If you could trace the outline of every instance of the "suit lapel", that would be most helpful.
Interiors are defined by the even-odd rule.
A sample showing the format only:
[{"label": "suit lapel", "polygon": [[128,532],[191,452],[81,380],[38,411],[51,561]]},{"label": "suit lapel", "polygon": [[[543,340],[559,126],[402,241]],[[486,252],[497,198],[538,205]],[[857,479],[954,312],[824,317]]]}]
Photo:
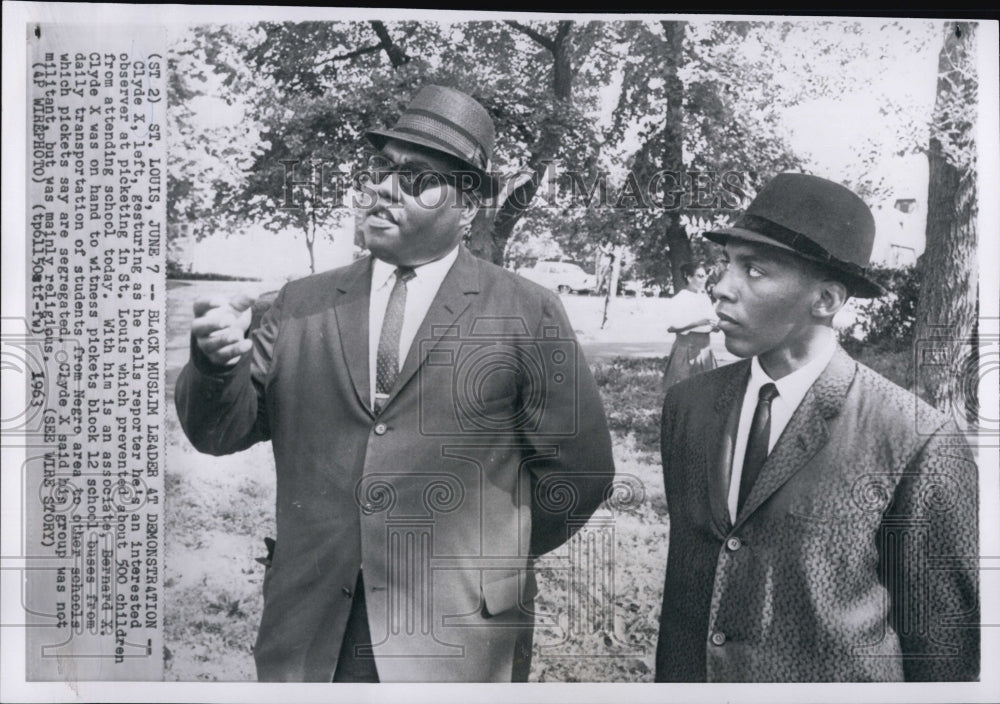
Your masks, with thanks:
[{"label": "suit lapel", "polygon": [[704,444],[704,456],[707,462],[706,473],[709,504],[713,526],[720,535],[725,535],[730,531],[731,523],[728,508],[728,498],[733,451],[741,404],[750,372],[750,362],[746,360],[731,365],[726,369],[730,371],[722,381],[724,385],[714,402],[709,426],[703,436]]},{"label": "suit lapel", "polygon": [[421,366],[429,353],[446,334],[454,334],[453,325],[469,305],[473,295],[479,293],[479,265],[474,256],[468,252],[464,246],[460,246],[458,257],[442,283],[410,346],[400,372],[395,381],[385,406],[391,404],[400,391]]},{"label": "suit lapel", "polygon": [[738,527],[762,504],[804,466],[828,441],[828,420],[838,415],[856,371],[856,363],[839,346],[830,363],[806,394],[768,456],[742,510],[737,516],[734,527]]},{"label": "suit lapel", "polygon": [[337,286],[337,298],[334,304],[338,330],[347,368],[354,387],[362,406],[371,412],[369,356],[369,307],[373,259],[369,257],[367,261],[356,264],[356,270],[345,277],[342,283]]}]

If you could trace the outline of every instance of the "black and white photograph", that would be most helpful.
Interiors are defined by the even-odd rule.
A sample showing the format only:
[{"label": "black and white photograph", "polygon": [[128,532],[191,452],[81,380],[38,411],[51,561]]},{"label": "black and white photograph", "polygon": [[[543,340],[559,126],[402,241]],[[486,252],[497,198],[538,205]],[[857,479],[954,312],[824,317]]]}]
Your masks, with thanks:
[{"label": "black and white photograph", "polygon": [[541,701],[994,701],[999,697],[1000,551],[1000,262],[998,22],[979,18],[545,13],[344,8],[146,6],[9,3],[4,6],[2,658],[4,701],[280,701],[284,700]]}]

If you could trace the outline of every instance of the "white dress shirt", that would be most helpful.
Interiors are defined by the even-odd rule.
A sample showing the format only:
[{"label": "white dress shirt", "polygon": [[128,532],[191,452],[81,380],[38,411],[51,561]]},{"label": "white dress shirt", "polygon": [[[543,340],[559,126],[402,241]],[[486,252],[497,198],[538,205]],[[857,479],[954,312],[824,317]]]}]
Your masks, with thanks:
[{"label": "white dress shirt", "polygon": [[[401,369],[413,340],[445,277],[457,259],[458,246],[440,259],[415,267],[415,276],[407,282],[403,324],[401,329],[398,362]],[[383,323],[391,292],[395,284],[396,266],[374,258],[370,295],[369,318],[369,353],[370,403],[374,407],[377,371],[377,351]]]},{"label": "white dress shirt", "polygon": [[830,362],[836,350],[836,339],[834,335],[830,335],[826,344],[817,355],[803,366],[778,380],[773,380],[762,368],[756,355],[752,360],[750,376],[743,400],[735,442],[728,498],[728,509],[731,520],[735,522],[743,467],[751,424],[758,401],[760,387],[768,383],[774,383],[779,394],[771,401],[771,411],[768,453],[773,449],[778,439],[807,392]]}]

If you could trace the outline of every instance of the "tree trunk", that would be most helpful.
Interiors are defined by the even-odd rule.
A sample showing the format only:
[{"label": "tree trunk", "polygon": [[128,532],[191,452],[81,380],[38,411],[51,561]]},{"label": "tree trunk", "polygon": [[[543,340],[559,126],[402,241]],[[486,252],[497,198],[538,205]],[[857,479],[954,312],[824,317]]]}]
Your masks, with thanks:
[{"label": "tree trunk", "polygon": [[506,22],[514,29],[527,35],[550,52],[553,58],[553,66],[551,90],[556,102],[554,113],[546,117],[541,123],[540,136],[533,147],[526,168],[532,172],[532,177],[514,190],[492,210],[481,211],[474,221],[468,243],[469,249],[473,254],[501,266],[506,245],[517,222],[527,209],[544,179],[549,163],[555,156],[562,140],[563,131],[562,116],[571,109],[573,77],[569,38],[574,25],[572,21],[565,20],[558,22],[555,37],[546,37],[531,28],[514,21]]},{"label": "tree trunk", "polygon": [[679,291],[685,286],[685,277],[681,271],[681,267],[692,260],[693,256],[692,247],[686,230],[676,213],[668,213],[665,236],[668,247],[668,255],[671,267],[671,277],[674,293]]},{"label": "tree trunk", "polygon": [[612,300],[617,297],[617,290],[620,277],[621,263],[624,252],[623,246],[616,246],[614,249],[614,258],[611,265],[611,270],[607,290],[604,301],[602,322],[600,328],[604,329],[609,319]]},{"label": "tree trunk", "polygon": [[[684,176],[683,147],[683,113],[684,85],[678,74],[684,63],[683,48],[686,23],[678,21],[661,21],[665,37],[664,64],[664,89],[667,105],[663,136],[662,168]],[[667,244],[674,290],[678,292],[685,282],[679,267],[692,260],[692,250],[689,239],[678,210],[670,210],[665,215],[665,239]]]},{"label": "tree trunk", "polygon": [[310,271],[311,275],[316,273],[314,251],[314,247],[316,228],[316,223],[315,210],[310,205],[310,212],[309,225],[305,232],[305,243],[307,248],[309,259]]},{"label": "tree trunk", "polygon": [[976,91],[974,23],[947,23],[944,44],[940,53],[937,92],[930,137],[926,248],[920,262],[920,294],[916,310],[915,340],[917,348],[911,364],[917,363],[912,375],[917,393],[942,410],[952,407],[957,421],[971,408],[973,420],[977,413],[978,355],[975,343],[978,290],[977,241],[977,196],[975,150]]}]

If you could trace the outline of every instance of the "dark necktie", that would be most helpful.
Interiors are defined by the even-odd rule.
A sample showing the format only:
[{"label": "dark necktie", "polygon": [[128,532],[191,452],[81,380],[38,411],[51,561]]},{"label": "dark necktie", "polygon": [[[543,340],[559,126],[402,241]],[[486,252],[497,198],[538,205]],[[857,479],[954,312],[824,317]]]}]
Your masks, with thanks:
[{"label": "dark necktie", "polygon": [[741,476],[738,498],[737,513],[741,511],[767,457],[770,433],[771,402],[779,394],[774,383],[768,383],[760,387],[758,401],[751,424]]},{"label": "dark necktie", "polygon": [[391,292],[385,314],[378,345],[376,365],[376,386],[375,411],[380,412],[391,390],[399,371],[399,351],[400,337],[403,323],[406,299],[406,283],[416,275],[413,267],[398,267],[395,272],[395,283]]}]

